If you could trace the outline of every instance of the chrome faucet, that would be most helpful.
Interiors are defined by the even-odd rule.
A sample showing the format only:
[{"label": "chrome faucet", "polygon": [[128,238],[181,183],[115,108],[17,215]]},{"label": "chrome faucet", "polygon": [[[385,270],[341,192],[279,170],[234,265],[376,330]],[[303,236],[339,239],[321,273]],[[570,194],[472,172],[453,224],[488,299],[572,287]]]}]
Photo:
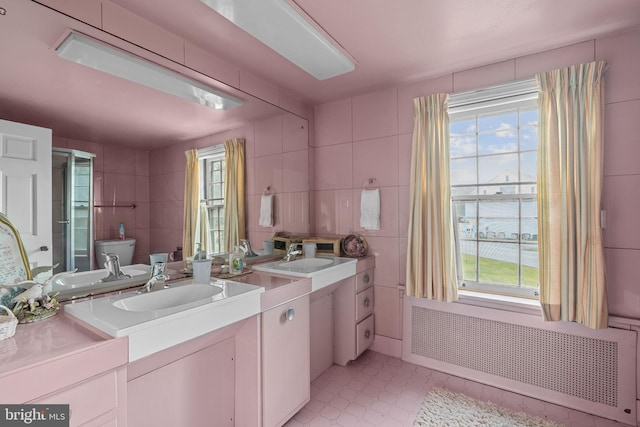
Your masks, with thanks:
[{"label": "chrome faucet", "polygon": [[[136,292],[138,293],[149,293],[157,282],[167,280],[171,277],[166,273],[166,263],[160,262],[156,263],[152,266],[150,278],[141,289]],[[163,287],[168,288],[168,284]]]},{"label": "chrome faucet", "polygon": [[106,261],[104,264],[105,269],[107,270],[108,276],[101,279],[101,282],[109,282],[119,280],[125,278],[131,278],[131,275],[124,274],[121,270],[119,262],[119,257],[117,254],[109,253],[102,253],[105,257]]},{"label": "chrome faucet", "polygon": [[239,247],[243,252],[246,258],[247,257],[254,257],[259,255],[253,251],[248,240],[246,239],[240,239],[240,243]]},{"label": "chrome faucet", "polygon": [[287,262],[291,261],[295,259],[297,255],[301,255],[302,251],[300,249],[296,249],[302,245],[299,243],[291,243],[287,251],[287,253],[283,259],[283,261]]}]

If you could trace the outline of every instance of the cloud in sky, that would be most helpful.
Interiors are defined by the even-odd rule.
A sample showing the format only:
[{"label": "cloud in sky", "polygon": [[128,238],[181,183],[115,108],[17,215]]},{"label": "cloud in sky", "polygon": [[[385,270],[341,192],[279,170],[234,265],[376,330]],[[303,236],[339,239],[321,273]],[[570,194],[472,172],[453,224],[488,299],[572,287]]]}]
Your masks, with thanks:
[{"label": "cloud in sky", "polygon": [[501,138],[508,138],[515,137],[516,135],[516,130],[510,125],[506,123],[501,123],[496,130],[496,136],[497,136]]}]

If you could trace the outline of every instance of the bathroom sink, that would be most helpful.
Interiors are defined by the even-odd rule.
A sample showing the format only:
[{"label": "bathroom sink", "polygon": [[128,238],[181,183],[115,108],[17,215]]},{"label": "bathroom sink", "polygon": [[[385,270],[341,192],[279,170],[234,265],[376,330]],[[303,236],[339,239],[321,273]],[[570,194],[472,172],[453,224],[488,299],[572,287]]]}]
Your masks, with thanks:
[{"label": "bathroom sink", "polygon": [[150,272],[150,266],[143,264],[136,264],[121,267],[121,271],[126,275],[130,275],[130,278],[123,277],[122,279],[106,282],[102,282],[102,279],[108,276],[107,270],[103,269],[58,275],[45,291],[51,293],[58,293],[57,300],[63,300],[76,298],[123,289],[136,286],[143,284],[148,280]]},{"label": "bathroom sink", "polygon": [[216,280],[208,284],[196,283],[191,280],[171,283],[170,288],[157,290],[143,294],[129,292],[65,304],[64,308],[65,314],[76,318],[92,326],[113,337],[129,336],[129,362],[133,361],[245,319],[260,313],[261,294],[265,289],[261,286],[225,280]]},{"label": "bathroom sink", "polygon": [[322,288],[345,278],[355,275],[356,271],[356,260],[352,258],[332,257],[318,257],[314,258],[302,258],[291,261],[285,262],[281,260],[252,266],[253,270],[275,274],[283,274],[301,277],[310,277],[312,280],[312,292]]},{"label": "bathroom sink", "polygon": [[113,303],[114,306],[122,310],[138,312],[145,311],[159,310],[187,305],[202,300],[209,299],[223,291],[222,287],[213,285],[201,284],[190,284],[179,287],[171,288],[165,290],[141,294],[118,300]]},{"label": "bathroom sink", "polygon": [[282,262],[276,267],[290,271],[297,271],[305,273],[309,273],[318,270],[319,268],[331,265],[334,263],[332,259],[320,258],[304,258],[286,262]]}]

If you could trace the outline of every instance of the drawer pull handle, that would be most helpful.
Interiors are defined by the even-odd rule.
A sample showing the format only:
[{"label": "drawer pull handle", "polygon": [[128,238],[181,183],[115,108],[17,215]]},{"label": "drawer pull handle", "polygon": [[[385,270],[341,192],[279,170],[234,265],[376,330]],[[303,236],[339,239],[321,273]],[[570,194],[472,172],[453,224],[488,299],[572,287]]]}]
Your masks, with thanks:
[{"label": "drawer pull handle", "polygon": [[364,299],[363,304],[365,307],[369,307],[370,305],[370,300],[368,297]]},{"label": "drawer pull handle", "polygon": [[370,278],[369,274],[365,274],[363,277],[364,284],[365,283],[369,283],[370,279]]},{"label": "drawer pull handle", "polygon": [[294,308],[291,307],[287,309],[286,314],[286,318],[288,321],[292,321],[293,320],[295,315],[295,311]]},{"label": "drawer pull handle", "polygon": [[371,335],[371,331],[368,329],[367,329],[364,334],[365,339],[369,339]]}]

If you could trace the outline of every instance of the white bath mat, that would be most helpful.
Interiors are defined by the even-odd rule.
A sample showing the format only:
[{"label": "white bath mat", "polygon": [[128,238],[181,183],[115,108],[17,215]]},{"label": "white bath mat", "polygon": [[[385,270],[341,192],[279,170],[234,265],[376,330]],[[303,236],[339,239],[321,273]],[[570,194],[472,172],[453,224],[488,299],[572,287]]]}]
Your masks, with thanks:
[{"label": "white bath mat", "polygon": [[497,427],[560,427],[558,424],[519,412],[515,412],[498,406],[492,403],[478,401],[465,395],[441,389],[434,389],[426,396],[413,427],[441,427],[445,426],[458,427],[486,426]]}]

